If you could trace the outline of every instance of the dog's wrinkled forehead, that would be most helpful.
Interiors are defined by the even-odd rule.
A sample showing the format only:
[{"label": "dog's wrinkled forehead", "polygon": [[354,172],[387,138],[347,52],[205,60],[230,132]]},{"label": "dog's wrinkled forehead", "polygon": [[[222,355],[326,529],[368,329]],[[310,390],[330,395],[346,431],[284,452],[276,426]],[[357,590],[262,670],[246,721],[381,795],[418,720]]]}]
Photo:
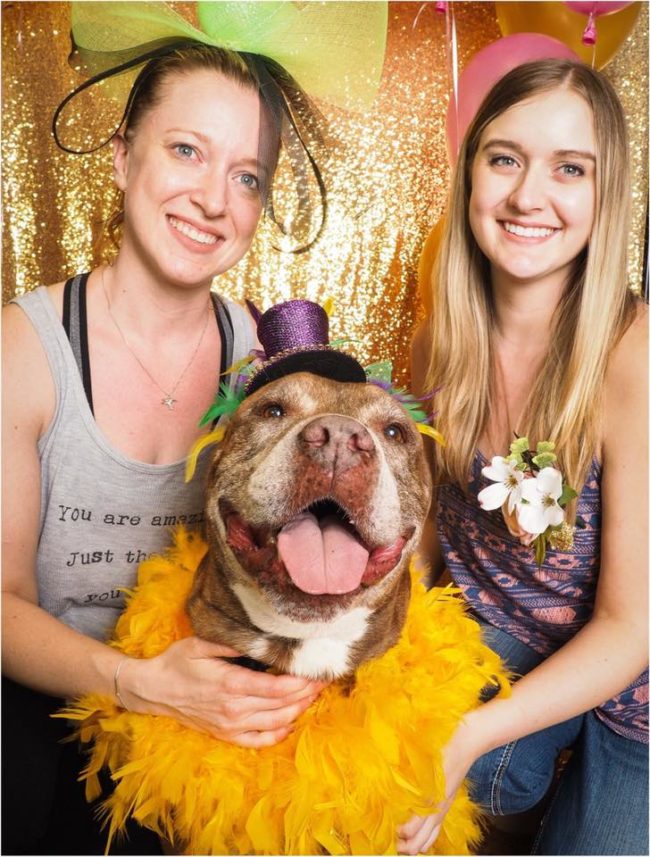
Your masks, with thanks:
[{"label": "dog's wrinkled forehead", "polygon": [[350,416],[363,421],[379,416],[412,423],[411,419],[398,402],[384,390],[372,383],[342,382],[329,379],[306,372],[297,372],[279,379],[266,385],[258,390],[242,403],[237,416],[245,418],[274,404],[281,405],[286,414],[305,415],[327,412]]}]

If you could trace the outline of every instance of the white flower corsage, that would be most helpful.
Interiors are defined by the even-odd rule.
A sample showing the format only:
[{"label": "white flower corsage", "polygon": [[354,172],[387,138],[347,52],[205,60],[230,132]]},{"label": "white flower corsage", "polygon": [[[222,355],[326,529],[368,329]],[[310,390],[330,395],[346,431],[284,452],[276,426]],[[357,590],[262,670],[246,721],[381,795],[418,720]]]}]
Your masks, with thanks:
[{"label": "white flower corsage", "polygon": [[[565,506],[578,495],[576,491],[565,483],[561,472],[553,465],[557,458],[554,453],[555,443],[547,441],[539,442],[535,451],[530,450],[528,439],[521,436],[510,445],[510,455],[493,457],[490,465],[482,469],[482,474],[494,483],[479,492],[478,499],[482,508],[489,511],[500,507],[508,530],[526,546],[534,546],[535,556],[538,565],[543,564],[548,544],[559,550],[567,551],[572,547],[575,527],[567,523],[565,516]],[[576,523],[579,527],[583,523],[577,519]]]}]

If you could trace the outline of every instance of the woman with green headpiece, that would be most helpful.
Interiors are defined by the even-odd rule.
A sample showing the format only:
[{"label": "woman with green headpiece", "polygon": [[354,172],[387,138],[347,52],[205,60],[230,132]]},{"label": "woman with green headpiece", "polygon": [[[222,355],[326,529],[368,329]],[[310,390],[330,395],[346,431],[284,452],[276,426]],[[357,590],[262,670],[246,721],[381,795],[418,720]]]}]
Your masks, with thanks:
[{"label": "woman with green headpiece", "polygon": [[[234,266],[249,249],[262,211],[273,218],[273,178],[281,151],[294,173],[298,199],[293,249],[304,249],[314,241],[324,224],[325,189],[313,152],[321,140],[321,120],[299,83],[314,91],[319,85],[313,70],[323,57],[312,50],[325,32],[340,75],[330,74],[318,93],[331,99],[337,82],[379,78],[385,37],[386,4],[198,3],[199,31],[162,3],[73,3],[74,58],[91,77],[62,102],[53,119],[54,138],[65,151],[84,154],[112,142],[114,179],[120,202],[108,227],[120,244],[114,263],[28,293],[6,308],[4,323],[4,558],[3,675],[5,779],[3,793],[4,853],[95,853],[104,847],[82,812],[83,799],[68,792],[77,772],[60,774],[64,751],[57,742],[66,730],[47,717],[66,698],[93,691],[111,694],[125,708],[172,716],[232,742],[256,748],[281,740],[321,687],[302,678],[259,674],[226,660],[238,652],[193,638],[179,642],[160,657],[141,661],[124,658],[104,643],[122,608],[124,589],[133,585],[138,561],[168,545],[170,524],[201,524],[203,456],[194,481],[184,484],[184,457],[199,434],[198,421],[214,397],[220,377],[255,345],[252,323],[242,308],[210,291],[213,278]],[[102,132],[99,112],[81,126],[82,143],[67,108],[85,89],[139,68],[117,129]],[[317,193],[305,192],[307,175]],[[370,43],[376,51],[353,50]],[[123,853],[139,853],[136,842]]]}]

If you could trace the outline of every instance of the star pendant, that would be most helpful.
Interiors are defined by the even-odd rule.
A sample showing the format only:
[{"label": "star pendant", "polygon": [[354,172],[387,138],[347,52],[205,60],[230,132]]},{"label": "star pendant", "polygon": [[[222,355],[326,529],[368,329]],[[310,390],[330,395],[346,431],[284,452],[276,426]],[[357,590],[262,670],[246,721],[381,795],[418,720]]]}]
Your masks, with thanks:
[{"label": "star pendant", "polygon": [[168,409],[173,410],[174,408],[174,403],[178,401],[169,394],[166,394],[164,398],[161,400],[161,404],[165,405]]}]

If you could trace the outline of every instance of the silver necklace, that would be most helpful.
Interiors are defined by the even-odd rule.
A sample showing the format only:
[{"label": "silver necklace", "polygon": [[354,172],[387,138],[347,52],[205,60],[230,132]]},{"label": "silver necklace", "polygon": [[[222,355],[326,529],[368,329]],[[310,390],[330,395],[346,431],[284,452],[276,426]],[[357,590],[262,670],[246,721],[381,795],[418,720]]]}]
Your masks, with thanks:
[{"label": "silver necklace", "polygon": [[209,300],[206,309],[206,318],[200,336],[188,362],[184,368],[173,386],[169,392],[164,389],[154,377],[140,359],[128,342],[126,337],[112,311],[110,300],[106,289],[104,275],[104,268],[102,268],[101,275],[102,288],[104,293],[109,314],[125,346],[142,369],[159,390],[163,393],[163,397],[159,402],[170,410],[174,410],[174,404],[179,401],[173,395],[193,363],[204,338],[207,328],[210,316],[209,309]]}]

